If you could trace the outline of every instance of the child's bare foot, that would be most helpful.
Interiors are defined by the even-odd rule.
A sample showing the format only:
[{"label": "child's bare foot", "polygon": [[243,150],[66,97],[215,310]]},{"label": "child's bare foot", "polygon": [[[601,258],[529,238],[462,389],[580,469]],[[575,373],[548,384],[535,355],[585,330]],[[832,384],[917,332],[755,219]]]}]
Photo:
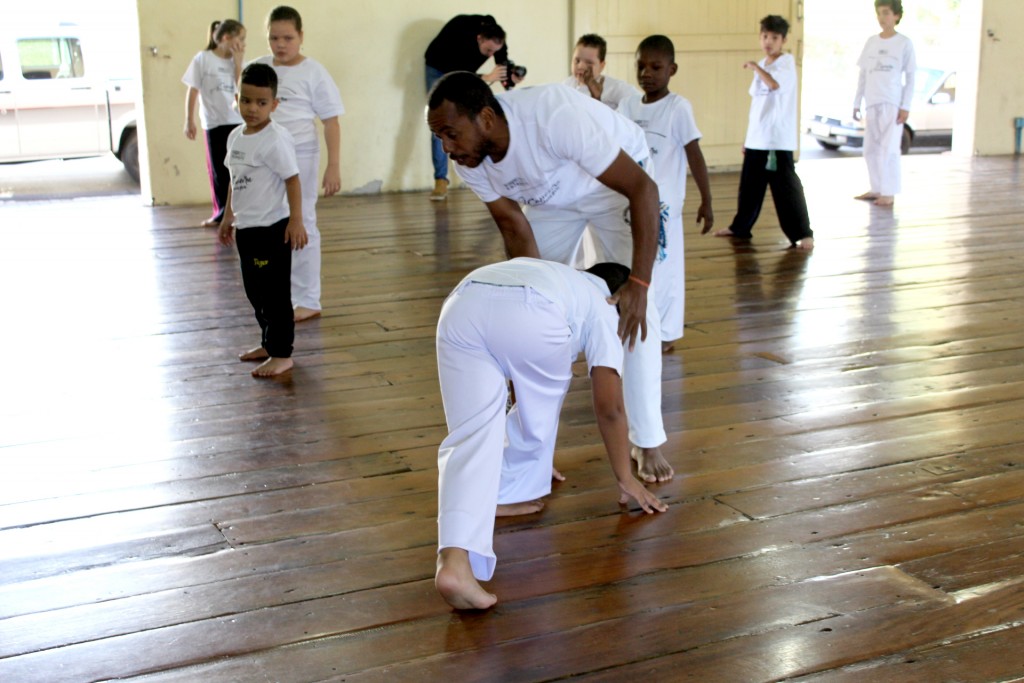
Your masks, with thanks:
[{"label": "child's bare foot", "polygon": [[862,200],[873,201],[881,196],[877,193],[871,192],[869,191],[853,197],[858,200]]},{"label": "child's bare foot", "polygon": [[662,454],[659,447],[649,448],[642,448],[634,446],[631,450],[631,457],[637,464],[637,474],[639,478],[649,483],[670,481],[674,475],[674,471]]},{"label": "child's bare foot", "polygon": [[556,468],[553,465],[552,470],[552,479],[559,481],[565,481],[566,477]]},{"label": "child's bare foot", "polygon": [[800,249],[809,251],[814,249],[814,241],[813,237],[808,237],[798,241],[795,245],[794,245],[796,249]]},{"label": "child's bare foot", "polygon": [[214,220],[213,217],[205,220],[200,223],[200,227],[209,228],[216,228],[220,226],[220,221]]},{"label": "child's bare foot", "polygon": [[255,347],[238,355],[239,360],[244,361],[251,361],[264,360],[270,357],[268,352],[261,346],[259,347]]},{"label": "child's bare foot", "polygon": [[294,365],[292,358],[280,358],[270,357],[254,369],[251,374],[255,377],[270,377],[279,375],[291,369]]},{"label": "child's bare foot", "polygon": [[879,206],[892,206],[894,203],[894,196],[888,196],[880,195],[873,201],[874,205]]},{"label": "child's bare foot", "polygon": [[462,548],[442,548],[438,555],[435,578],[435,587],[447,603],[456,609],[488,609],[498,601],[496,595],[486,592],[473,575],[467,551]]},{"label": "child's bare foot", "polygon": [[321,311],[319,310],[298,306],[294,308],[294,322],[301,322],[321,316]]},{"label": "child's bare foot", "polygon": [[674,348],[675,341],[663,341],[661,349],[663,354],[671,352]]},{"label": "child's bare foot", "polygon": [[511,504],[498,504],[496,510],[495,516],[498,517],[523,515],[532,514],[539,512],[544,508],[545,504],[543,500],[539,499],[535,500]]},{"label": "child's bare foot", "polygon": [[746,235],[748,236],[737,235],[730,230],[732,229],[725,228],[713,232],[712,235],[716,237],[727,238],[731,238],[738,241],[750,241],[752,236]]}]

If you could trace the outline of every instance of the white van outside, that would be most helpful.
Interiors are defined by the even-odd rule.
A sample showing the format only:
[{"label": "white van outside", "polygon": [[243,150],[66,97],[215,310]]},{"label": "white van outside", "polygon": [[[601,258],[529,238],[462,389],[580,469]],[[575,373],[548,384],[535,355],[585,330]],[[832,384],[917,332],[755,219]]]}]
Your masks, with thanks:
[{"label": "white van outside", "polygon": [[[950,69],[924,67],[917,70],[915,81],[915,90],[909,118],[904,127],[901,148],[903,154],[907,154],[912,146],[937,146],[950,147],[952,143],[955,98],[956,92],[956,72]],[[858,148],[863,147],[864,127],[863,121],[853,121],[851,114],[836,114],[830,113],[814,114],[808,122],[807,133],[817,140],[821,147],[828,150],[836,150],[843,146]]]},{"label": "white van outside", "polygon": [[97,156],[112,152],[135,180],[139,179],[138,141],[136,117],[137,80],[129,77],[111,77],[96,47],[89,44],[85,33],[74,27],[18,29],[17,34],[8,33],[8,28],[0,28],[0,162],[15,162]]}]

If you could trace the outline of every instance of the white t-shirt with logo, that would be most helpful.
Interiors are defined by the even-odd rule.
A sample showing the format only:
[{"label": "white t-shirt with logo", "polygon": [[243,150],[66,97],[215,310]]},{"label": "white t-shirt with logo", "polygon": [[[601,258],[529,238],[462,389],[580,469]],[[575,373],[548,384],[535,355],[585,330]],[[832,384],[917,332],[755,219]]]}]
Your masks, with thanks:
[{"label": "white t-shirt with logo", "polygon": [[897,34],[887,39],[875,34],[868,39],[857,63],[860,69],[860,74],[854,107],[860,109],[862,98],[866,107],[885,103],[895,105],[902,109],[910,111],[914,90],[914,83],[916,71],[916,57],[912,42],[902,34]]},{"label": "white t-shirt with logo", "polygon": [[774,62],[766,65],[766,58],[759,61],[759,66],[769,73],[779,86],[773,91],[755,71],[749,91],[751,102],[746,139],[744,145],[746,149],[762,150],[795,151],[798,145],[797,128],[797,95],[798,81],[795,60],[791,54],[781,54]]},{"label": "white t-shirt with logo", "polygon": [[524,256],[478,268],[465,277],[463,282],[478,282],[507,286],[529,286],[558,306],[565,313],[567,325],[572,335],[572,359],[581,352],[585,354],[589,371],[596,366],[611,368],[622,374],[623,346],[617,333],[618,317],[615,307],[607,302],[609,291],[604,279],[559,263]]},{"label": "white t-shirt with logo", "polygon": [[681,216],[685,197],[687,165],[686,145],[702,137],[697,127],[691,104],[686,98],[670,92],[667,96],[651,104],[644,104],[639,94],[628,99],[620,106],[619,113],[633,121],[644,131],[657,172],[657,181],[661,202],[668,205],[670,218]]},{"label": "white t-shirt with logo", "polygon": [[230,169],[231,181],[231,207],[235,217],[235,227],[239,229],[268,226],[288,217],[290,213],[284,181],[299,174],[293,138],[283,126],[272,121],[258,133],[248,135],[244,134],[245,126],[238,126],[228,136],[225,164]]},{"label": "white t-shirt with logo", "polygon": [[559,83],[518,89],[497,95],[507,120],[510,134],[509,148],[504,158],[497,163],[488,157],[475,169],[456,164],[456,170],[470,188],[487,204],[504,196],[531,208],[575,209],[581,200],[587,200],[591,206],[599,204],[603,196],[611,205],[621,200],[621,195],[600,183],[595,177],[604,174],[622,150],[651,174],[648,145],[641,129],[629,120],[592,98],[583,96]]},{"label": "white t-shirt with logo", "polygon": [[345,114],[345,109],[337,86],[325,68],[318,62],[308,57],[293,66],[273,65],[273,55],[267,55],[253,61],[273,66],[279,80],[277,95],[280,103],[270,118],[289,130],[295,140],[296,148],[300,153],[319,149],[315,119],[323,120]]},{"label": "white t-shirt with logo", "polygon": [[235,107],[235,68],[233,58],[221,58],[211,50],[204,50],[194,57],[182,78],[183,83],[199,92],[201,127],[206,130],[225,125],[236,125],[242,123],[242,119]]},{"label": "white t-shirt with logo", "polygon": [[[625,81],[608,76],[602,76],[603,86],[600,101],[614,110],[618,110],[623,101],[637,94],[638,90]],[[588,97],[592,97],[590,90],[586,85],[578,82],[575,76],[571,76],[562,82],[562,84]]]}]

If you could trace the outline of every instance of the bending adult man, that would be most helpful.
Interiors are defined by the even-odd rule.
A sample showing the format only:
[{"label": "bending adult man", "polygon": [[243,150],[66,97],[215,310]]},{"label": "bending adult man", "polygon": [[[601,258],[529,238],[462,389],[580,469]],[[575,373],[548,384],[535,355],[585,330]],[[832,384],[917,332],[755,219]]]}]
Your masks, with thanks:
[{"label": "bending adult man", "polygon": [[[506,78],[507,47],[505,43],[505,32],[491,15],[458,15],[449,21],[432,41],[425,52],[427,92],[445,74],[457,71],[467,71],[474,72],[490,58],[495,57],[496,67],[489,73],[480,76],[490,85]],[[430,196],[431,201],[440,201],[446,199],[448,184],[448,161],[439,141],[432,139],[432,146],[435,186]]]},{"label": "bending adult man", "polygon": [[606,106],[558,84],[522,89],[495,96],[487,85],[472,73],[458,72],[442,77],[430,94],[427,123],[457,166],[460,176],[486,204],[503,237],[508,256],[541,258],[571,265],[587,225],[609,259],[630,267],[632,275],[619,293],[619,335],[627,344],[623,380],[633,458],[637,460],[639,476],[647,481],[667,481],[674,473],[659,449],[666,439],[661,412],[661,355],[658,318],[649,290],[659,235],[658,187],[644,169],[650,166],[649,149],[641,129]]}]

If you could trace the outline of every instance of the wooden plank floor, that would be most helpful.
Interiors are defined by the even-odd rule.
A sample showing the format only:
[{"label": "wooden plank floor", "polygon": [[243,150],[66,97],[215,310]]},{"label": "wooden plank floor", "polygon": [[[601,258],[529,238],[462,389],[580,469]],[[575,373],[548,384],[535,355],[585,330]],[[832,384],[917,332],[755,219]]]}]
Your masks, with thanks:
[{"label": "wooden plank floor", "polygon": [[[444,295],[469,269],[502,257],[499,239],[480,202],[463,190],[438,205],[417,194],[342,198],[323,201],[325,316],[298,329],[296,368],[287,378],[257,382],[234,356],[257,338],[232,251],[215,246],[212,232],[195,228],[203,209],[141,208],[132,197],[0,205],[3,387],[0,399],[0,680],[6,683],[119,680],[171,682],[330,681],[760,681],[1020,681],[1024,679],[1024,212],[1021,163],[1011,158],[962,159],[943,154],[905,159],[905,192],[889,212],[849,199],[864,188],[861,159],[802,162],[818,247],[812,255],[786,251],[769,203],[752,245],[740,249],[690,230],[687,239],[687,335],[663,367],[668,452],[680,476],[657,489],[671,510],[654,518],[619,511],[582,377],[575,380],[562,417],[557,464],[568,477],[536,517],[498,520],[497,608],[482,614],[453,613],[433,592],[437,445],[445,433],[433,354],[433,327]],[[713,177],[718,225],[727,226],[735,200],[736,174]]]}]

